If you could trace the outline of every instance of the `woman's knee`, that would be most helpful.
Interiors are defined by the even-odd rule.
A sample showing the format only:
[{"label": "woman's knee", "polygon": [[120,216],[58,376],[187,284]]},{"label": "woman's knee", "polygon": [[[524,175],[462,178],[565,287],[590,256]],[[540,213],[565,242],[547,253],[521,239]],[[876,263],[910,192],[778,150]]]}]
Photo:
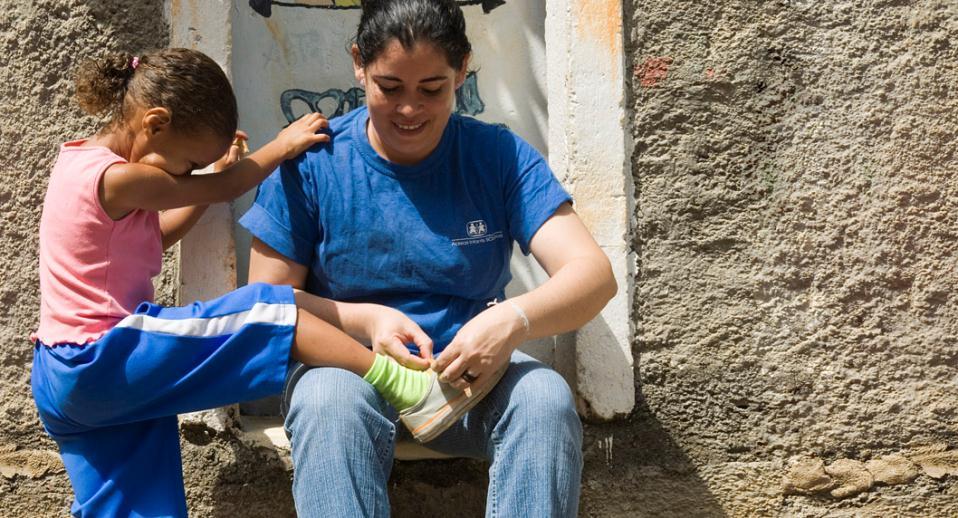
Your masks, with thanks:
[{"label": "woman's knee", "polygon": [[287,429],[292,433],[301,430],[320,428],[326,433],[333,433],[337,430],[347,432],[357,426],[367,426],[371,422],[388,421],[383,415],[387,410],[383,400],[369,384],[349,371],[333,368],[314,368],[303,374],[293,387],[286,418]]},{"label": "woman's knee", "polygon": [[507,412],[509,420],[523,423],[522,427],[533,433],[538,430],[544,433],[553,432],[563,432],[571,438],[581,442],[581,423],[577,414],[574,399],[567,383],[557,372],[541,364],[533,366],[526,364],[519,364],[520,374],[508,396]]}]

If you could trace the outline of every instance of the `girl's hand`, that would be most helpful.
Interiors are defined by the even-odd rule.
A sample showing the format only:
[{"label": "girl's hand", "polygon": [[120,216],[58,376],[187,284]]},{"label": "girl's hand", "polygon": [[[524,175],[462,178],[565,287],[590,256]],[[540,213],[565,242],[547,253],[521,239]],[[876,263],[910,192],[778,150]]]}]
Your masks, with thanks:
[{"label": "girl's hand", "polygon": [[[513,351],[522,343],[526,330],[518,314],[511,308],[503,304],[497,304],[477,315],[463,326],[433,365],[433,369],[440,373],[440,380],[450,384],[461,390],[467,387],[470,383],[489,375],[508,362]],[[473,378],[471,382],[462,377],[466,373]]]},{"label": "girl's hand", "polygon": [[328,121],[323,114],[313,112],[303,116],[281,131],[275,140],[280,144],[285,159],[290,159],[299,155],[317,143],[330,141],[330,135],[316,132],[328,128]]},{"label": "girl's hand", "polygon": [[248,151],[247,143],[248,139],[247,133],[241,130],[237,130],[234,140],[224,156],[214,163],[213,171],[217,173],[223,170],[242,159]]},{"label": "girl's hand", "polygon": [[[417,370],[425,370],[431,365],[433,342],[419,326],[402,312],[392,308],[375,304],[369,304],[363,315],[366,323],[365,330],[375,352],[385,354],[396,360],[400,365]],[[421,352],[419,357],[413,355],[407,348],[405,344],[410,342],[415,343]]]}]

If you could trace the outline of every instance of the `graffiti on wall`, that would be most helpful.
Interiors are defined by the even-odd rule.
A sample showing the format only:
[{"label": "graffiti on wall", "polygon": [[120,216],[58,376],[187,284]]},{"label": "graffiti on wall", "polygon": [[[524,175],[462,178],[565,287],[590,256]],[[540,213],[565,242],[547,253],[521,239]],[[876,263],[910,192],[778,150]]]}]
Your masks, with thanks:
[{"label": "graffiti on wall", "polygon": [[[361,0],[305,0],[291,1],[269,0],[249,0],[250,7],[259,14],[265,17],[271,17],[273,6],[328,9],[357,9],[361,8]],[[459,5],[481,5],[483,12],[487,14],[495,8],[505,4],[505,0],[456,0]]]},{"label": "graffiti on wall", "polygon": [[456,113],[474,116],[484,111],[485,105],[479,94],[477,78],[476,72],[469,72],[462,86],[456,92]]},{"label": "graffiti on wall", "polygon": [[[283,92],[280,101],[282,113],[290,123],[307,113],[312,112],[322,113],[330,119],[344,114],[364,104],[365,94],[363,90],[354,87],[346,91],[334,88],[321,92],[316,92],[300,89],[290,89]],[[303,104],[305,109],[294,109],[296,100]]]},{"label": "graffiti on wall", "polygon": [[[337,117],[363,105],[365,100],[365,93],[362,89],[354,87],[344,91],[336,88],[318,92],[300,89],[290,89],[283,92],[280,99],[281,110],[288,122],[292,122],[306,113],[311,112],[323,113],[329,118]],[[485,105],[479,94],[476,72],[469,72],[463,84],[456,92],[456,113],[474,116],[484,111]]]}]

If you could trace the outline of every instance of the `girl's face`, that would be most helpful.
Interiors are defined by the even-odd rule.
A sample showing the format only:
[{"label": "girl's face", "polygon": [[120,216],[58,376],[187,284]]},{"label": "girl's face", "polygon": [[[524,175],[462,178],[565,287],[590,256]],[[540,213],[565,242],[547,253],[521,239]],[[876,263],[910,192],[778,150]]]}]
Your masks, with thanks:
[{"label": "girl's face", "polygon": [[468,60],[464,61],[461,70],[456,70],[448,64],[445,54],[433,44],[419,41],[412,49],[406,50],[398,40],[393,39],[376,59],[364,67],[359,62],[357,47],[353,47],[354,69],[357,80],[364,86],[369,117],[367,132],[371,144],[380,156],[392,162],[404,165],[413,165],[425,159],[438,145],[454,106],[455,90],[464,82]]},{"label": "girl's face", "polygon": [[161,116],[159,122],[150,119],[149,111],[141,130],[135,134],[129,161],[150,165],[163,170],[172,175],[185,175],[208,166],[225,154],[229,147],[231,141],[214,134],[213,130],[200,129],[194,134],[175,130]]}]

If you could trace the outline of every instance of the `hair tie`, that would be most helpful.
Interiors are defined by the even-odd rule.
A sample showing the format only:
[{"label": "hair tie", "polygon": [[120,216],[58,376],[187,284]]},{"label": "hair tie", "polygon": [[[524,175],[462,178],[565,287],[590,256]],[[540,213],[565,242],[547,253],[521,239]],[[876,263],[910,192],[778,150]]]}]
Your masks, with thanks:
[{"label": "hair tie", "polygon": [[133,56],[131,62],[131,67],[134,71],[137,68],[140,62],[140,58],[136,56]]}]

